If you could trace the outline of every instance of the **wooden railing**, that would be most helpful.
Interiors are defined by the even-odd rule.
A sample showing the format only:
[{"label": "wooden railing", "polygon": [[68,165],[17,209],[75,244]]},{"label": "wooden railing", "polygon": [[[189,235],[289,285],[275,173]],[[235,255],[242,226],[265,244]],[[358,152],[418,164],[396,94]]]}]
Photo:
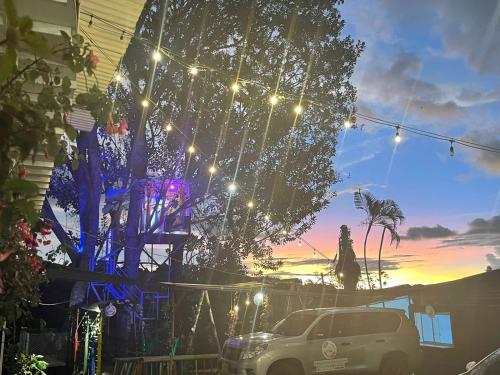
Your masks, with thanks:
[{"label": "wooden railing", "polygon": [[203,355],[187,355],[165,356],[132,357],[124,358],[114,358],[114,366],[113,375],[210,375],[218,373],[218,354],[205,354]]}]

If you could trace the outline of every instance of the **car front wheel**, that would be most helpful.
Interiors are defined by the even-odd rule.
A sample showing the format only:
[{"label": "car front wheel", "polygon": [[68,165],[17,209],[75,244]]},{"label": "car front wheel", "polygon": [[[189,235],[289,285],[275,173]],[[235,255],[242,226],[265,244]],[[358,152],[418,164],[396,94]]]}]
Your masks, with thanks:
[{"label": "car front wheel", "polygon": [[295,363],[295,361],[282,361],[284,362],[279,362],[275,364],[273,364],[267,373],[267,375],[302,375],[303,373],[302,367],[299,363]]},{"label": "car front wheel", "polygon": [[399,356],[393,355],[395,356],[390,356],[384,359],[381,365],[379,375],[409,375],[410,373],[408,366],[407,360],[403,356]]}]

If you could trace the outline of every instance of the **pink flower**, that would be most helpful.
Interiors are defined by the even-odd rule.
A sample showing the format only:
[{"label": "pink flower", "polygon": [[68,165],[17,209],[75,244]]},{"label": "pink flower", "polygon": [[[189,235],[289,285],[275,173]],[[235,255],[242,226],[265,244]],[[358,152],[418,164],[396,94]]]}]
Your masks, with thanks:
[{"label": "pink flower", "polygon": [[85,59],[86,61],[86,63],[90,68],[95,69],[99,61],[98,57],[94,54],[93,50],[90,50]]}]

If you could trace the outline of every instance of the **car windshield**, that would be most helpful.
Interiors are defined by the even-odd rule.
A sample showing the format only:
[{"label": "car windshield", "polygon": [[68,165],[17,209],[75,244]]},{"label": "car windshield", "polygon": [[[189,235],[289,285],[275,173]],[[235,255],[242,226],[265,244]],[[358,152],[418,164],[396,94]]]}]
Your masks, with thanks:
[{"label": "car windshield", "polygon": [[271,331],[273,333],[282,335],[287,336],[298,336],[304,333],[304,332],[311,324],[317,317],[317,315],[313,313],[309,312],[300,312],[296,313],[293,313],[283,320],[276,325]]}]

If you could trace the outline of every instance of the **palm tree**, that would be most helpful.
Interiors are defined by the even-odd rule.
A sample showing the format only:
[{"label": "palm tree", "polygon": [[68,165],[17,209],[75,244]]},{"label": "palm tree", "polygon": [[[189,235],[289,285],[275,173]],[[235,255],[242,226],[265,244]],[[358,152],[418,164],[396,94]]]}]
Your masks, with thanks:
[{"label": "palm tree", "polygon": [[391,243],[395,242],[399,244],[400,239],[397,233],[397,228],[405,219],[403,214],[397,203],[392,200],[378,200],[369,192],[363,192],[359,191],[354,193],[354,203],[356,208],[364,210],[367,216],[365,222],[367,226],[364,243],[364,260],[365,270],[369,287],[372,288],[372,287],[367,264],[367,241],[373,226],[379,226],[383,227],[382,237],[379,249],[379,262],[378,260],[380,286],[382,287],[381,266],[381,254],[386,229],[391,233]]}]

